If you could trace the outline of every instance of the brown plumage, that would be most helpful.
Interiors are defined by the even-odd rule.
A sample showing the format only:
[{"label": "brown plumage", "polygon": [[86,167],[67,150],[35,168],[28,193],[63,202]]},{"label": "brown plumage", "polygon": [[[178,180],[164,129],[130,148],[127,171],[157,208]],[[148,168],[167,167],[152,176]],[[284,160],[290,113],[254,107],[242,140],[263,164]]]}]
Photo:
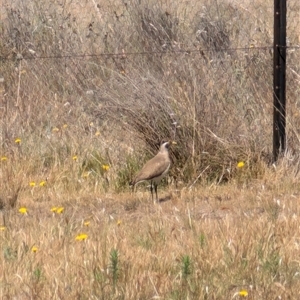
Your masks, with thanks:
[{"label": "brown plumage", "polygon": [[133,192],[136,185],[141,182],[148,180],[150,181],[150,188],[152,199],[153,201],[153,187],[156,195],[156,201],[158,201],[157,187],[162,178],[166,176],[170,167],[171,163],[169,156],[169,148],[170,142],[164,142],[160,147],[159,151],[156,156],[149,160],[138,173],[132,182],[133,188]]}]

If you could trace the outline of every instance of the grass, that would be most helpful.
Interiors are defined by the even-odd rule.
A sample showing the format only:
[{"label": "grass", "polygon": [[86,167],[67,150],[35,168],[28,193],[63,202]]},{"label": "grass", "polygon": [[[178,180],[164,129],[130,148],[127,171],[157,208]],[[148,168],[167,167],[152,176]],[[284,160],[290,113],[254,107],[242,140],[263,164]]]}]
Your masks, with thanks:
[{"label": "grass", "polygon": [[[28,298],[72,298],[76,297],[110,299],[118,298],[129,299],[135,298],[144,299],[158,296],[164,299],[221,299],[231,298],[243,288],[248,292],[250,299],[273,299],[277,297],[296,299],[298,295],[299,278],[298,245],[299,207],[297,203],[299,188],[295,180],[292,188],[288,187],[282,177],[282,185],[269,181],[262,186],[261,182],[253,183],[245,188],[234,185],[204,187],[176,193],[171,189],[163,192],[172,194],[171,200],[155,205],[148,201],[149,192],[134,196],[126,194],[103,195],[95,194],[73,193],[56,205],[64,206],[64,211],[59,214],[51,211],[54,199],[50,202],[41,202],[33,201],[29,193],[20,200],[20,205],[27,208],[27,214],[21,214],[17,208],[5,212],[5,228],[1,233],[1,245],[3,261],[3,267],[1,292],[4,298],[19,297],[24,294]],[[132,210],[127,209],[127,201],[133,201],[137,198],[139,204]],[[85,239],[77,239],[78,235],[86,234]],[[33,246],[38,247],[35,252]]]},{"label": "grass", "polygon": [[[7,0],[0,13],[0,53],[1,59],[0,92],[0,240],[2,271],[0,275],[0,294],[3,299],[237,299],[299,299],[299,154],[299,49],[289,48],[287,68],[287,150],[276,164],[272,164],[272,48],[273,20],[273,3],[266,1],[199,1],[192,3],[180,1],[103,1],[98,5],[93,1],[57,1]],[[159,196],[166,201],[153,205],[146,185],[140,185],[133,195],[128,184],[145,161],[156,153],[160,140],[168,138],[178,142],[171,150],[172,165],[168,177],[159,187]],[[288,5],[288,44],[293,47],[299,46],[299,1],[289,0]]]}]

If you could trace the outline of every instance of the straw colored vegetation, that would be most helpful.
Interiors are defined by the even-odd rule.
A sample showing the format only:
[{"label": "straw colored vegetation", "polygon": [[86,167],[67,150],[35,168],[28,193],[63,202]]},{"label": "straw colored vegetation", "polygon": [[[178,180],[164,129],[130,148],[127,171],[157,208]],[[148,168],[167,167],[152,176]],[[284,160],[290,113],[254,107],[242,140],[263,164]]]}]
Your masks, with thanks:
[{"label": "straw colored vegetation", "polygon": [[[1,64],[0,77],[0,243],[1,254],[0,294],[3,299],[299,299],[300,271],[299,253],[300,243],[299,125],[300,71],[299,30],[299,0],[288,0],[288,56],[287,79],[287,151],[276,164],[272,164],[272,53],[273,1],[125,1],[66,1],[4,0],[1,9],[0,28],[1,32],[0,47]],[[140,184],[133,195],[128,184],[144,162],[157,152],[159,141],[167,138],[178,142],[170,150],[172,165],[168,177],[159,187],[160,203],[152,204],[147,184]]]}]

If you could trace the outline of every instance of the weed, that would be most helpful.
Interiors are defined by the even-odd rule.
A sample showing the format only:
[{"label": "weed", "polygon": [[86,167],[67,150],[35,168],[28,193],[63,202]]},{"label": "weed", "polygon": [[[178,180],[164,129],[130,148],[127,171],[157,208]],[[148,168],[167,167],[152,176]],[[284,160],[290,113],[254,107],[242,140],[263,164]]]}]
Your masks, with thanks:
[{"label": "weed", "polygon": [[274,278],[275,278],[279,275],[279,271],[280,263],[281,259],[279,254],[278,251],[273,251],[275,252],[270,253],[263,263],[263,270],[269,273]]},{"label": "weed", "polygon": [[37,266],[33,271],[33,277],[34,281],[38,282],[39,281],[41,280],[42,276],[42,270],[40,266]]},{"label": "weed", "polygon": [[203,249],[206,244],[207,243],[205,234],[203,233],[201,233],[199,237],[199,241],[201,249],[202,247]]},{"label": "weed", "polygon": [[4,259],[9,260],[13,260],[17,258],[17,251],[12,248],[8,246],[6,247],[1,248],[3,249],[3,253]]},{"label": "weed", "polygon": [[120,264],[119,259],[119,254],[117,249],[112,249],[110,253],[110,267],[112,274],[112,279],[114,291],[116,289],[117,283],[118,282],[120,269],[119,264]]},{"label": "weed", "polygon": [[192,270],[191,259],[189,255],[184,255],[182,258],[182,276],[184,281],[188,281],[187,280],[189,276],[190,274],[191,276]]}]

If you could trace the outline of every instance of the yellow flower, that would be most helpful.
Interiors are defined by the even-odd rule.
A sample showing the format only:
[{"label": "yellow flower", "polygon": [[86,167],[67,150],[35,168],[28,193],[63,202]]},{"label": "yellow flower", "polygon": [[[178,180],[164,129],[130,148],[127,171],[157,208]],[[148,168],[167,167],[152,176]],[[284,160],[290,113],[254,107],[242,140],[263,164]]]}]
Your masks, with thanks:
[{"label": "yellow flower", "polygon": [[59,132],[59,128],[56,127],[52,129],[52,131],[53,133],[58,132]]},{"label": "yellow flower", "polygon": [[63,213],[64,209],[64,207],[59,207],[56,209],[56,213],[59,214]]},{"label": "yellow flower", "polygon": [[95,133],[95,136],[99,136],[100,134],[99,130],[98,132],[97,130]]},{"label": "yellow flower", "polygon": [[34,181],[30,181],[32,182],[29,182],[29,186],[32,187],[34,187],[36,185]]},{"label": "yellow flower", "polygon": [[246,164],[242,161],[240,161],[239,163],[238,161],[237,167],[239,168],[243,168],[245,165]]},{"label": "yellow flower", "polygon": [[117,223],[118,226],[120,226],[122,222],[121,220],[118,220]]},{"label": "yellow flower", "polygon": [[75,161],[77,161],[78,158],[77,155],[75,155],[71,158]]},{"label": "yellow flower", "polygon": [[82,174],[82,178],[88,178],[88,177],[90,173],[91,172],[85,172]]},{"label": "yellow flower", "polygon": [[7,157],[6,156],[2,156],[1,159],[1,161],[7,161]]},{"label": "yellow flower", "polygon": [[68,127],[68,126],[69,125],[65,124],[62,126],[64,130],[65,129]]},{"label": "yellow flower", "polygon": [[6,230],[6,226],[0,226],[0,231],[2,231]]},{"label": "yellow flower", "polygon": [[85,240],[89,237],[87,236],[89,235],[82,233],[78,235],[77,235],[75,239],[76,241],[80,241]]},{"label": "yellow flower", "polygon": [[239,295],[242,297],[247,297],[248,295],[248,294],[247,290],[243,290],[245,289],[239,291]]},{"label": "yellow flower", "polygon": [[27,208],[23,207],[21,207],[20,209],[19,207],[19,212],[22,214],[27,214]]},{"label": "yellow flower", "polygon": [[34,254],[35,253],[38,251],[38,247],[34,246],[31,248],[31,250]]},{"label": "yellow flower", "polygon": [[46,181],[41,181],[39,184],[40,187],[42,187],[46,185]]},{"label": "yellow flower", "polygon": [[84,226],[89,226],[90,225],[90,221],[86,221],[82,224],[84,224]]},{"label": "yellow flower", "polygon": [[16,138],[15,141],[16,144],[20,144],[21,143],[21,139],[20,138]]},{"label": "yellow flower", "polygon": [[59,214],[63,213],[64,209],[64,207],[52,207],[50,210],[51,212]]},{"label": "yellow flower", "polygon": [[109,165],[104,165],[106,164],[102,165],[102,169],[105,171],[108,171],[109,169]]}]

